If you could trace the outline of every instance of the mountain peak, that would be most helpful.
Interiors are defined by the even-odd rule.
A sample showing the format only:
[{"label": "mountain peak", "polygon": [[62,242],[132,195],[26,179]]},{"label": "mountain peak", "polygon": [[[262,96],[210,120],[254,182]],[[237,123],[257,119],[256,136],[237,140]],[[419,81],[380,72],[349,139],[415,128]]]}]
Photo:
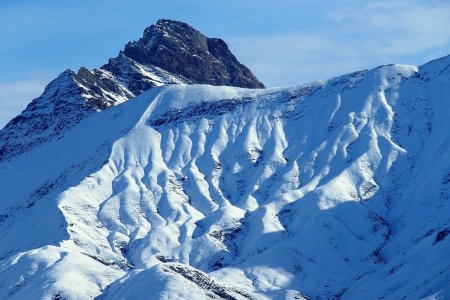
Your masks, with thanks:
[{"label": "mountain peak", "polygon": [[217,85],[224,85],[248,88],[263,88],[264,86],[251,72],[250,70],[239,62],[229,49],[227,44],[223,40],[216,38],[208,38],[197,30],[185,23],[177,21],[163,19],[145,29],[143,37],[137,41],[130,42],[125,46],[124,54],[128,57],[143,65],[151,64],[183,77],[190,79],[194,83]]},{"label": "mountain peak", "polygon": [[[207,37],[186,23],[161,18],[157,23],[146,28],[142,38],[134,42],[129,42],[117,57],[111,59],[101,68],[91,70],[81,67],[78,72],[66,70],[48,85],[42,95],[32,101],[25,111],[8,123],[0,133],[0,161],[24,152],[60,134],[77,123],[86,116],[96,111],[100,111],[124,102],[137,96],[153,87],[169,84],[199,84],[222,85],[250,88],[263,88],[264,86],[251,72],[248,68],[241,64],[230,51],[223,40]],[[23,139],[13,138],[21,135]]]},{"label": "mountain peak", "polygon": [[156,23],[155,25],[152,25],[149,27],[154,26],[161,28],[172,29],[181,28],[198,31],[186,23],[180,21],[167,19],[159,19]]},{"label": "mountain peak", "polygon": [[169,26],[169,27],[174,25],[178,25],[192,27],[185,23],[180,21],[168,19],[160,19],[156,21],[156,26]]}]

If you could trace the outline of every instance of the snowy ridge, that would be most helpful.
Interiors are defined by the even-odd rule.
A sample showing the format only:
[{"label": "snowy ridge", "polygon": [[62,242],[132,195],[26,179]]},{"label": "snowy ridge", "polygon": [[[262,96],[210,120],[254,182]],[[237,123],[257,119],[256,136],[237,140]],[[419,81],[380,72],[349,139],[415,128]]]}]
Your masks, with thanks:
[{"label": "snowy ridge", "polygon": [[446,57],[420,67],[391,65],[339,77],[323,82],[282,89],[253,90],[202,85],[157,87],[113,108],[86,117],[57,140],[44,143],[13,159],[0,162],[1,201],[0,232],[0,298],[88,299],[96,297],[107,299],[205,299],[354,299],[359,297],[396,299],[403,298],[449,297],[450,261],[446,258],[449,250],[450,141],[449,130],[450,58]]}]

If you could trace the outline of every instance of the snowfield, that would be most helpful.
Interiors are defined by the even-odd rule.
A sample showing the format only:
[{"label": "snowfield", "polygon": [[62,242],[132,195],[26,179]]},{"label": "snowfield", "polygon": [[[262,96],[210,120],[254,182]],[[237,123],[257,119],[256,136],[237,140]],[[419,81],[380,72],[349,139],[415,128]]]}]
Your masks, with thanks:
[{"label": "snowfield", "polygon": [[154,88],[133,99],[106,110],[88,115],[57,138],[45,141],[28,151],[0,161],[0,299],[223,299],[450,299],[450,55],[419,67],[392,65],[290,88],[257,90],[201,85],[172,85]]}]

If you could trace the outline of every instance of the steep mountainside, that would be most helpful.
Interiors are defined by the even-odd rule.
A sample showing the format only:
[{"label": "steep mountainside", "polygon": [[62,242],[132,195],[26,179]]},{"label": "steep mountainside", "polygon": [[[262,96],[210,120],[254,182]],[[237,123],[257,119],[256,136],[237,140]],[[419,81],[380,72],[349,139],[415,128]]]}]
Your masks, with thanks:
[{"label": "steep mountainside", "polygon": [[88,115],[116,105],[133,98],[151,88],[167,84],[198,84],[225,85],[249,88],[263,88],[264,86],[244,65],[240,64],[221,39],[208,38],[190,26],[181,22],[168,20],[159,20],[156,24],[145,29],[143,38],[138,41],[128,43],[116,58],[110,59],[108,63],[100,68],[91,71],[81,67],[78,73],[68,70],[61,74],[47,86],[43,94],[31,102],[23,113],[10,121],[0,133],[0,161],[24,152],[44,142],[59,136]]},{"label": "steep mountainside", "polygon": [[[0,163],[0,298],[17,299],[208,299],[450,299],[450,220],[450,135],[450,55],[419,67],[391,65],[291,88],[258,90],[202,85],[176,85],[153,88],[134,99],[98,113],[87,115],[61,135]],[[71,93],[70,85],[58,93]]]}]

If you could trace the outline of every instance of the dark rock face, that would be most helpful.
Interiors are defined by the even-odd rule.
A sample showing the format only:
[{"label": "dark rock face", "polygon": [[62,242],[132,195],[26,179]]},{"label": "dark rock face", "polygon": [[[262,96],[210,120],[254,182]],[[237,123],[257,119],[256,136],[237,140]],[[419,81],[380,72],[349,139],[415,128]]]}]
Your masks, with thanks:
[{"label": "dark rock face", "polygon": [[127,87],[126,88],[136,96],[153,87],[168,84],[192,84],[192,81],[180,75],[173,74],[159,67],[149,64],[141,64],[125,55],[122,50],[117,57],[109,60],[108,64],[102,66],[99,70],[108,72]]},{"label": "dark rock face", "polygon": [[96,110],[103,110],[109,107],[116,105],[121,99],[126,100],[134,97],[133,93],[132,93],[118,83],[116,79],[100,69],[96,69],[91,71],[83,67],[74,75],[74,79],[78,84],[84,96],[86,105]]},{"label": "dark rock face", "polygon": [[189,79],[194,83],[201,83],[215,85],[227,85],[248,88],[263,88],[264,86],[251,72],[248,68],[238,62],[234,55],[230,51],[226,43],[220,39],[206,37],[198,31],[186,24],[181,22],[168,20],[159,20],[156,25],[152,25],[145,30],[142,38],[135,42],[131,42],[126,45],[124,53],[126,56],[142,64],[152,64],[168,71],[185,77]]}]

